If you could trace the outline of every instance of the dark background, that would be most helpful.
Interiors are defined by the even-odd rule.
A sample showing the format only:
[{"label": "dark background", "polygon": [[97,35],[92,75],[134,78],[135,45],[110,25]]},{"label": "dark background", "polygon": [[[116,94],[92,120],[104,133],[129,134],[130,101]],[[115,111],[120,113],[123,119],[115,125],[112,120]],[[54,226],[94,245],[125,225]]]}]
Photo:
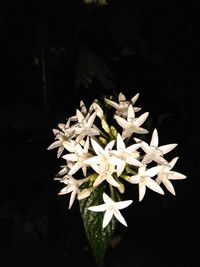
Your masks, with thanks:
[{"label": "dark background", "polygon": [[198,257],[199,229],[199,150],[199,108],[200,90],[199,67],[200,53],[199,22],[200,6],[197,0],[183,2],[165,1],[108,0],[108,6],[86,5],[81,1],[5,0],[0,2],[0,86],[1,90],[0,105],[1,162],[0,175],[0,267],[17,265],[24,266],[81,266],[95,266],[85,235],[77,203],[68,211],[68,195],[58,197],[60,186],[53,178],[61,163],[56,157],[56,152],[45,150],[53,141],[52,129],[57,127],[58,122],[64,122],[67,117],[73,115],[81,99],[89,105],[93,99],[104,94],[117,94],[122,91],[128,99],[140,91],[140,97],[137,103],[144,111],[148,111],[159,132],[160,144],[179,143],[173,155],[180,157],[175,170],[187,175],[187,179],[174,182],[176,197],[167,192],[163,197],[148,190],[143,201],[138,203],[137,189],[133,198],[134,202],[124,215],[129,226],[126,230],[120,224],[105,259],[105,266],[164,266],[193,266]]}]

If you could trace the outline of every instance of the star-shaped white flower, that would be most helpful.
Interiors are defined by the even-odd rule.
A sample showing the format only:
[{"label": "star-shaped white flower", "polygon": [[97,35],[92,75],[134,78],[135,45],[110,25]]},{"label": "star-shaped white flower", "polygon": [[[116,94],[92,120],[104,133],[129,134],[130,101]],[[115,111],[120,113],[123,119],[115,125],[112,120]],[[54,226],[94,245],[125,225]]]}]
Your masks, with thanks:
[{"label": "star-shaped white flower", "polygon": [[118,132],[117,137],[117,150],[112,150],[110,153],[116,157],[120,160],[118,164],[117,165],[117,176],[120,176],[124,170],[124,169],[127,163],[128,164],[135,166],[143,166],[143,164],[138,160],[136,159],[139,157],[139,153],[137,150],[140,146],[140,144],[134,144],[126,148],[126,146],[123,140],[121,135]]},{"label": "star-shaped white flower", "polygon": [[94,156],[84,161],[85,164],[89,164],[95,171],[98,175],[93,185],[93,186],[97,186],[105,180],[112,185],[116,187],[120,186],[114,178],[113,175],[116,171],[116,167],[115,167],[119,162],[119,160],[115,157],[110,154],[110,152],[115,144],[115,140],[110,141],[106,146],[104,149],[93,139],[91,139],[92,146],[96,154],[96,156]]},{"label": "star-shaped white flower", "polygon": [[77,114],[78,122],[79,122],[78,126],[74,127],[75,135],[76,133],[77,137],[75,141],[76,143],[80,143],[80,141],[84,139],[87,136],[91,137],[94,136],[99,135],[99,131],[94,127],[94,121],[96,117],[96,112],[95,112],[90,116],[87,118],[85,118],[81,112],[77,109]]},{"label": "star-shaped white flower", "polygon": [[139,93],[138,93],[129,101],[127,101],[125,95],[121,93],[120,92],[118,98],[119,104],[116,102],[109,99],[105,98],[105,100],[109,105],[113,106],[116,110],[115,115],[122,116],[123,118],[127,118],[128,110],[129,105],[132,105],[135,113],[136,112],[138,111],[142,108],[136,107],[134,107],[134,105],[137,100],[139,96]]},{"label": "star-shaped white flower", "polygon": [[109,223],[114,215],[118,221],[124,225],[125,226],[127,226],[127,224],[124,218],[119,210],[128,207],[132,202],[132,200],[121,201],[117,202],[113,201],[104,191],[103,196],[104,204],[103,204],[96,206],[89,207],[88,210],[96,212],[101,212],[105,211],[102,227],[105,228]]},{"label": "star-shaped white flower", "polygon": [[178,180],[187,178],[186,176],[178,172],[172,171],[171,171],[174,166],[176,163],[178,159],[178,157],[174,157],[169,163],[169,165],[162,165],[162,167],[159,172],[155,181],[159,184],[162,183],[164,184],[168,191],[172,193],[174,195],[176,195],[174,188],[170,180]]},{"label": "star-shaped white flower", "polygon": [[74,179],[71,175],[67,175],[63,177],[64,178],[59,181],[67,185],[63,189],[59,190],[61,191],[57,194],[62,195],[66,194],[71,193],[69,204],[68,208],[70,209],[72,206],[76,197],[76,196],[80,191],[79,187],[85,182],[88,181],[89,178],[85,178],[80,180]]},{"label": "star-shaped white flower", "polygon": [[158,173],[161,168],[161,166],[156,166],[146,170],[146,165],[142,166],[144,167],[139,167],[138,172],[138,174],[136,175],[131,176],[128,180],[130,183],[137,184],[139,185],[139,201],[141,201],[142,200],[144,196],[146,191],[146,187],[147,187],[156,192],[160,194],[164,194],[164,193],[163,189],[150,177],[153,177],[158,174]]},{"label": "star-shaped white flower", "polygon": [[142,161],[143,164],[148,164],[153,161],[154,161],[160,164],[168,164],[167,160],[164,159],[163,155],[169,152],[174,149],[177,145],[178,144],[169,144],[161,146],[157,146],[159,142],[157,129],[154,129],[150,143],[150,145],[149,145],[144,141],[141,140],[137,138],[134,138],[135,141],[139,143],[141,143],[141,147],[144,151],[146,153]]},{"label": "star-shaped white flower", "polygon": [[119,125],[123,128],[122,137],[124,139],[129,137],[134,133],[143,134],[147,134],[148,132],[149,131],[145,129],[141,127],[140,127],[145,121],[147,118],[149,114],[149,112],[146,112],[137,118],[135,117],[135,113],[132,105],[129,105],[128,110],[127,120],[117,115],[114,116],[114,117]]},{"label": "star-shaped white flower", "polygon": [[87,164],[84,163],[85,160],[91,157],[91,155],[92,154],[88,153],[89,145],[89,138],[87,137],[86,141],[83,148],[82,147],[80,144],[75,145],[75,149],[74,153],[67,154],[62,157],[63,158],[68,161],[76,162],[74,164],[69,171],[68,174],[71,175],[75,174],[81,167],[84,175],[85,176],[86,176],[87,168]]}]

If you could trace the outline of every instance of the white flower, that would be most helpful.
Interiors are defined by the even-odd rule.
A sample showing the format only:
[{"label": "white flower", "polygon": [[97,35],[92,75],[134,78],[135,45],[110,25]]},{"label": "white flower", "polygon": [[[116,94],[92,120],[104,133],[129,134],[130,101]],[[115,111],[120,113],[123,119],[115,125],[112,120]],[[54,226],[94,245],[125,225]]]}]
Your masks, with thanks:
[{"label": "white flower", "polygon": [[168,165],[168,163],[163,157],[163,155],[169,152],[174,149],[177,145],[178,144],[169,144],[161,146],[157,146],[159,142],[157,129],[154,129],[150,143],[150,145],[149,145],[145,142],[137,138],[134,138],[135,141],[141,143],[141,147],[144,151],[146,153],[142,161],[143,164],[147,164],[153,161],[154,161],[160,164],[164,164]]},{"label": "white flower", "polygon": [[103,204],[96,206],[89,207],[88,210],[96,212],[101,212],[105,211],[104,217],[103,219],[103,223],[102,227],[105,228],[109,223],[114,215],[118,221],[124,225],[125,226],[127,226],[127,224],[124,218],[120,212],[119,210],[128,207],[132,202],[132,200],[128,200],[124,201],[114,202],[104,191],[103,196],[104,204]]},{"label": "white flower", "polygon": [[135,158],[139,157],[139,153],[140,152],[136,151],[140,146],[140,144],[134,144],[126,148],[126,147],[121,135],[118,132],[117,137],[117,150],[112,150],[110,153],[116,157],[120,160],[118,164],[117,165],[117,176],[120,176],[124,170],[124,169],[127,163],[128,164],[135,166],[143,166],[143,164],[138,160]]},{"label": "white flower", "polygon": [[96,112],[95,112],[90,116],[87,118],[85,118],[81,112],[77,109],[77,116],[79,124],[78,126],[74,127],[75,134],[78,135],[75,141],[76,143],[80,143],[80,141],[84,139],[87,136],[91,137],[94,136],[99,135],[99,131],[96,128],[95,129],[93,124],[96,117]]},{"label": "white flower", "polygon": [[186,176],[178,172],[172,171],[171,170],[174,166],[176,163],[178,159],[178,157],[174,157],[169,163],[169,167],[168,165],[162,165],[162,167],[159,172],[157,176],[156,181],[158,184],[163,183],[168,190],[170,192],[174,195],[176,194],[174,188],[172,184],[169,180],[178,180],[187,178]]},{"label": "white flower", "polygon": [[131,176],[128,180],[130,183],[137,184],[139,185],[139,201],[141,201],[142,200],[144,196],[146,191],[146,187],[147,187],[156,192],[162,194],[164,194],[164,192],[162,189],[151,177],[155,176],[159,171],[161,167],[162,166],[159,166],[153,167],[147,170],[146,171],[146,166],[142,166],[144,167],[139,167],[138,172],[138,174],[136,175]]},{"label": "white flower", "polygon": [[119,125],[123,128],[122,137],[124,139],[130,137],[133,133],[144,134],[148,133],[148,130],[144,129],[145,128],[140,127],[145,121],[147,118],[149,114],[148,112],[143,113],[142,115],[137,118],[135,118],[135,113],[132,105],[129,105],[128,110],[127,120],[119,116],[115,115],[115,117],[114,117]]},{"label": "white flower", "polygon": [[70,200],[68,208],[70,209],[72,206],[76,197],[76,196],[80,191],[79,187],[85,182],[89,179],[87,178],[86,178],[79,180],[74,179],[72,176],[68,175],[67,175],[62,179],[59,181],[62,182],[65,184],[67,184],[67,186],[66,186],[62,189],[61,190],[58,194],[61,195],[71,193]]},{"label": "white flower", "polygon": [[[125,94],[120,93],[118,97],[119,103],[113,101],[106,98],[105,97],[105,101],[110,105],[113,106],[116,110],[115,115],[122,116],[123,118],[127,118],[128,110],[129,105],[135,106],[134,105],[137,100],[139,96],[139,93],[138,93],[129,101],[127,101],[125,96],[123,95]],[[140,111],[139,110],[142,108],[134,107],[133,106],[134,112]]]},{"label": "white flower", "polygon": [[110,152],[115,143],[115,140],[111,141],[106,145],[105,149],[102,148],[95,140],[91,139],[92,146],[96,154],[96,156],[94,156],[84,161],[85,164],[89,164],[95,171],[98,175],[93,185],[93,186],[97,186],[105,180],[112,185],[116,187],[120,186],[119,185],[115,179],[114,180],[113,173],[117,172],[115,167],[118,163],[120,161],[110,154]]},{"label": "white flower", "polygon": [[79,144],[75,145],[75,153],[72,153],[64,155],[62,158],[66,159],[64,160],[75,162],[75,163],[71,168],[68,173],[70,175],[72,175],[75,174],[81,167],[84,175],[85,176],[86,176],[87,166],[88,165],[84,163],[85,160],[91,157],[91,155],[92,154],[88,153],[89,145],[89,138],[87,138],[83,149],[82,146]]}]

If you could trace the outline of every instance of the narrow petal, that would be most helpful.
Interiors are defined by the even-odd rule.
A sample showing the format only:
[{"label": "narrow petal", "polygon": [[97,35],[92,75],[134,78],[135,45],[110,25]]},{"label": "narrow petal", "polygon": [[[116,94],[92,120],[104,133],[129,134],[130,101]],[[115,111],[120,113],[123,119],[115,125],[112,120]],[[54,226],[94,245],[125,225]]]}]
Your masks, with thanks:
[{"label": "narrow petal", "polygon": [[77,155],[75,154],[67,154],[61,157],[64,159],[70,161],[77,161]]},{"label": "narrow petal", "polygon": [[70,198],[69,206],[68,209],[72,209],[71,208],[74,202],[77,192],[75,189],[74,191],[72,191]]},{"label": "narrow petal", "polygon": [[145,113],[141,115],[141,116],[136,119],[135,124],[135,125],[139,127],[140,126],[144,123],[147,118],[149,114],[149,112],[145,112]]},{"label": "narrow petal", "polygon": [[139,201],[143,201],[142,200],[144,197],[146,191],[146,187],[144,183],[139,183]]},{"label": "narrow petal", "polygon": [[176,195],[174,188],[172,184],[168,179],[165,179],[162,181],[165,186],[169,192],[170,192],[174,195]]},{"label": "narrow petal", "polygon": [[124,129],[125,129],[128,123],[127,122],[125,119],[116,115],[115,117],[114,117],[119,125]]},{"label": "narrow petal", "polygon": [[107,204],[112,204],[113,202],[113,201],[104,191],[103,196],[103,201]]},{"label": "narrow petal", "polygon": [[78,163],[75,163],[72,167],[68,173],[70,175],[72,175],[76,173],[81,167]]},{"label": "narrow petal", "polygon": [[163,154],[165,154],[169,152],[174,149],[177,145],[178,144],[167,144],[169,145],[164,145],[157,148],[162,151]]},{"label": "narrow petal", "polygon": [[152,177],[156,175],[157,173],[158,175],[158,173],[162,167],[163,166],[156,166],[151,168],[147,170],[146,171],[146,175]]},{"label": "narrow petal", "polygon": [[176,163],[179,158],[180,157],[176,157],[172,159],[169,163],[169,165],[171,166],[171,170],[175,165]]},{"label": "narrow petal", "polygon": [[104,181],[104,179],[101,179],[103,178],[99,175],[96,179],[93,185],[95,187],[96,187]]},{"label": "narrow petal", "polygon": [[140,167],[144,165],[138,160],[133,157],[129,157],[126,159],[126,163],[127,163],[134,166],[140,166]]},{"label": "narrow petal", "polygon": [[94,150],[97,155],[102,154],[104,153],[104,149],[93,139],[91,139],[92,146]]},{"label": "narrow petal", "polygon": [[119,185],[115,179],[114,179],[112,175],[110,175],[106,177],[107,182],[116,187],[119,187]]},{"label": "narrow petal", "polygon": [[56,141],[51,144],[47,149],[47,150],[51,150],[60,146],[61,145],[61,141],[59,140],[60,141]]},{"label": "narrow petal", "polygon": [[156,183],[153,179],[149,178],[148,178],[146,182],[146,186],[150,188],[152,190],[163,195],[164,193],[163,189],[157,184],[159,183]]},{"label": "narrow petal", "polygon": [[104,215],[103,222],[103,226],[101,227],[105,228],[109,223],[112,218],[113,214],[113,212],[109,210],[106,210],[105,214]]},{"label": "narrow petal", "polygon": [[127,200],[123,201],[115,202],[115,205],[117,209],[122,209],[127,207],[132,204],[133,201],[131,200]]},{"label": "narrow petal", "polygon": [[114,210],[114,215],[120,223],[121,223],[125,226],[127,226],[127,224],[124,218],[120,212],[119,210]]},{"label": "narrow petal", "polygon": [[90,127],[93,125],[93,124],[96,117],[96,112],[94,112],[89,118],[87,123],[89,128]]},{"label": "narrow petal", "polygon": [[102,212],[106,210],[107,206],[105,203],[104,204],[100,204],[102,205],[88,207],[88,210],[96,212]]},{"label": "narrow petal", "polygon": [[171,172],[173,173],[169,175],[168,178],[168,179],[173,180],[178,180],[187,178],[187,176],[185,176],[185,175],[178,172]]},{"label": "narrow petal", "polygon": [[157,129],[154,129],[151,140],[150,145],[151,146],[152,146],[156,148],[158,147],[159,140],[158,135]]},{"label": "narrow petal", "polygon": [[119,105],[119,104],[113,101],[106,98],[105,97],[105,101],[116,109],[118,109]]},{"label": "narrow petal", "polygon": [[117,164],[117,176],[119,177],[122,173],[123,172],[126,165],[126,162],[122,160],[119,161],[121,162]]},{"label": "narrow petal", "polygon": [[123,149],[121,150],[125,149],[125,145],[121,135],[118,133],[117,138],[117,150]]},{"label": "narrow petal", "polygon": [[137,93],[133,98],[132,96],[131,102],[133,106],[137,100],[139,96],[139,93]]},{"label": "narrow petal", "polygon": [[140,181],[140,176],[138,175],[133,175],[135,176],[131,176],[129,179],[129,182],[134,184],[138,184]]}]

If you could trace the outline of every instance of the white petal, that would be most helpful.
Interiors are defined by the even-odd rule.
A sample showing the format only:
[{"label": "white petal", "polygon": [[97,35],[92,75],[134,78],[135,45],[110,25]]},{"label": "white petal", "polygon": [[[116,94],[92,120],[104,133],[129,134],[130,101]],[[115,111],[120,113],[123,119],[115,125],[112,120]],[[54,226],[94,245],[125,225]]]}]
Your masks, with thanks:
[{"label": "white petal", "polygon": [[117,165],[117,176],[119,177],[122,173],[124,170],[126,163],[125,161],[121,160],[120,161]]},{"label": "white petal", "polygon": [[117,209],[122,209],[127,207],[131,204],[132,204],[133,201],[131,200],[127,200],[123,201],[115,202],[115,204],[113,205],[115,205]]},{"label": "white petal", "polygon": [[112,204],[113,202],[113,201],[104,191],[103,196],[103,201],[107,204]]},{"label": "white petal", "polygon": [[106,146],[105,149],[106,151],[110,151],[113,147],[115,143],[115,140],[110,141]]},{"label": "white petal", "polygon": [[117,136],[117,150],[122,149],[122,150],[125,149],[125,145],[121,135],[118,133]]},{"label": "white petal", "polygon": [[144,183],[139,183],[139,201],[143,201],[142,200],[144,197],[146,191],[146,187]]},{"label": "white petal", "polygon": [[175,165],[176,163],[179,158],[180,157],[176,157],[172,159],[169,163],[169,165],[171,166],[171,170]]},{"label": "white petal", "polygon": [[165,179],[162,181],[165,186],[169,192],[170,192],[174,195],[176,195],[174,188],[172,184],[169,180]]},{"label": "white petal", "polygon": [[70,161],[77,161],[77,155],[75,154],[67,154],[61,157],[64,159]]},{"label": "white petal", "polygon": [[124,218],[120,212],[119,210],[114,210],[114,215],[117,219],[117,220],[123,224],[125,226],[127,226],[127,224]]},{"label": "white petal", "polygon": [[169,145],[164,145],[157,148],[162,151],[163,154],[165,154],[169,152],[174,149],[177,145],[178,144],[167,144]]},{"label": "white petal", "polygon": [[159,183],[156,183],[153,179],[149,178],[148,178],[146,182],[146,186],[150,188],[152,190],[163,195],[164,193],[163,189],[157,184]]},{"label": "white petal", "polygon": [[121,91],[118,96],[118,98],[119,102],[126,101],[126,97],[125,96]]},{"label": "white petal", "polygon": [[131,100],[132,104],[133,106],[137,100],[139,96],[139,93],[137,93],[134,97],[133,96]]},{"label": "white petal", "polygon": [[78,163],[75,163],[72,167],[68,173],[70,175],[72,175],[76,173],[81,167]]},{"label": "white petal", "polygon": [[74,202],[77,192],[75,189],[74,191],[72,191],[70,198],[69,206],[68,209],[72,209],[71,208]]},{"label": "white petal", "polygon": [[114,117],[119,125],[124,129],[127,127],[127,121],[123,118],[116,115],[115,117]]},{"label": "white petal", "polygon": [[106,210],[105,215],[104,213],[103,224],[103,228],[105,228],[109,223],[112,218],[113,214],[113,212],[109,210]]},{"label": "white petal", "polygon": [[144,123],[147,118],[149,114],[149,112],[145,112],[145,113],[141,115],[141,116],[136,119],[135,124],[135,125],[139,127],[140,126]]},{"label": "white petal", "polygon": [[158,173],[162,167],[163,166],[156,166],[151,168],[147,170],[146,171],[146,175],[152,177],[156,175],[157,173],[158,175]]},{"label": "white petal", "polygon": [[126,160],[127,163],[134,166],[143,166],[143,164],[138,160],[133,157],[128,157]]},{"label": "white petal", "polygon": [[140,176],[138,175],[133,175],[135,176],[131,176],[129,179],[129,182],[134,184],[138,184],[140,181]]},{"label": "white petal", "polygon": [[169,175],[168,178],[168,179],[173,180],[175,180],[184,179],[188,177],[178,172],[171,172],[173,173]]},{"label": "white petal", "polygon": [[106,177],[107,182],[116,187],[119,187],[119,185],[113,177],[114,176],[110,175]]},{"label": "white petal", "polygon": [[96,212],[101,212],[106,210],[107,206],[105,203],[104,204],[100,204],[102,205],[88,207],[88,210]]},{"label": "white petal", "polygon": [[128,153],[132,153],[136,151],[141,145],[139,142],[138,144],[134,144],[126,148],[126,150]]},{"label": "white petal", "polygon": [[104,179],[101,179],[103,178],[99,175],[96,179],[93,185],[95,187],[96,187],[104,181]]},{"label": "white petal", "polygon": [[156,149],[158,146],[158,144],[159,142],[157,129],[154,129],[151,140],[150,145],[151,146],[155,147]]},{"label": "white petal", "polygon": [[93,124],[96,117],[96,112],[94,112],[89,118],[87,123],[89,128],[90,127],[93,125]]},{"label": "white petal", "polygon": [[61,145],[61,141],[59,140],[60,141],[56,141],[51,144],[47,149],[47,150],[51,150],[60,146]]},{"label": "white petal", "polygon": [[104,153],[104,149],[93,139],[91,139],[92,146],[94,150],[97,155],[102,154]]},{"label": "white petal", "polygon": [[118,103],[115,102],[106,98],[105,97],[105,101],[112,106],[117,109],[118,109],[119,106]]}]

